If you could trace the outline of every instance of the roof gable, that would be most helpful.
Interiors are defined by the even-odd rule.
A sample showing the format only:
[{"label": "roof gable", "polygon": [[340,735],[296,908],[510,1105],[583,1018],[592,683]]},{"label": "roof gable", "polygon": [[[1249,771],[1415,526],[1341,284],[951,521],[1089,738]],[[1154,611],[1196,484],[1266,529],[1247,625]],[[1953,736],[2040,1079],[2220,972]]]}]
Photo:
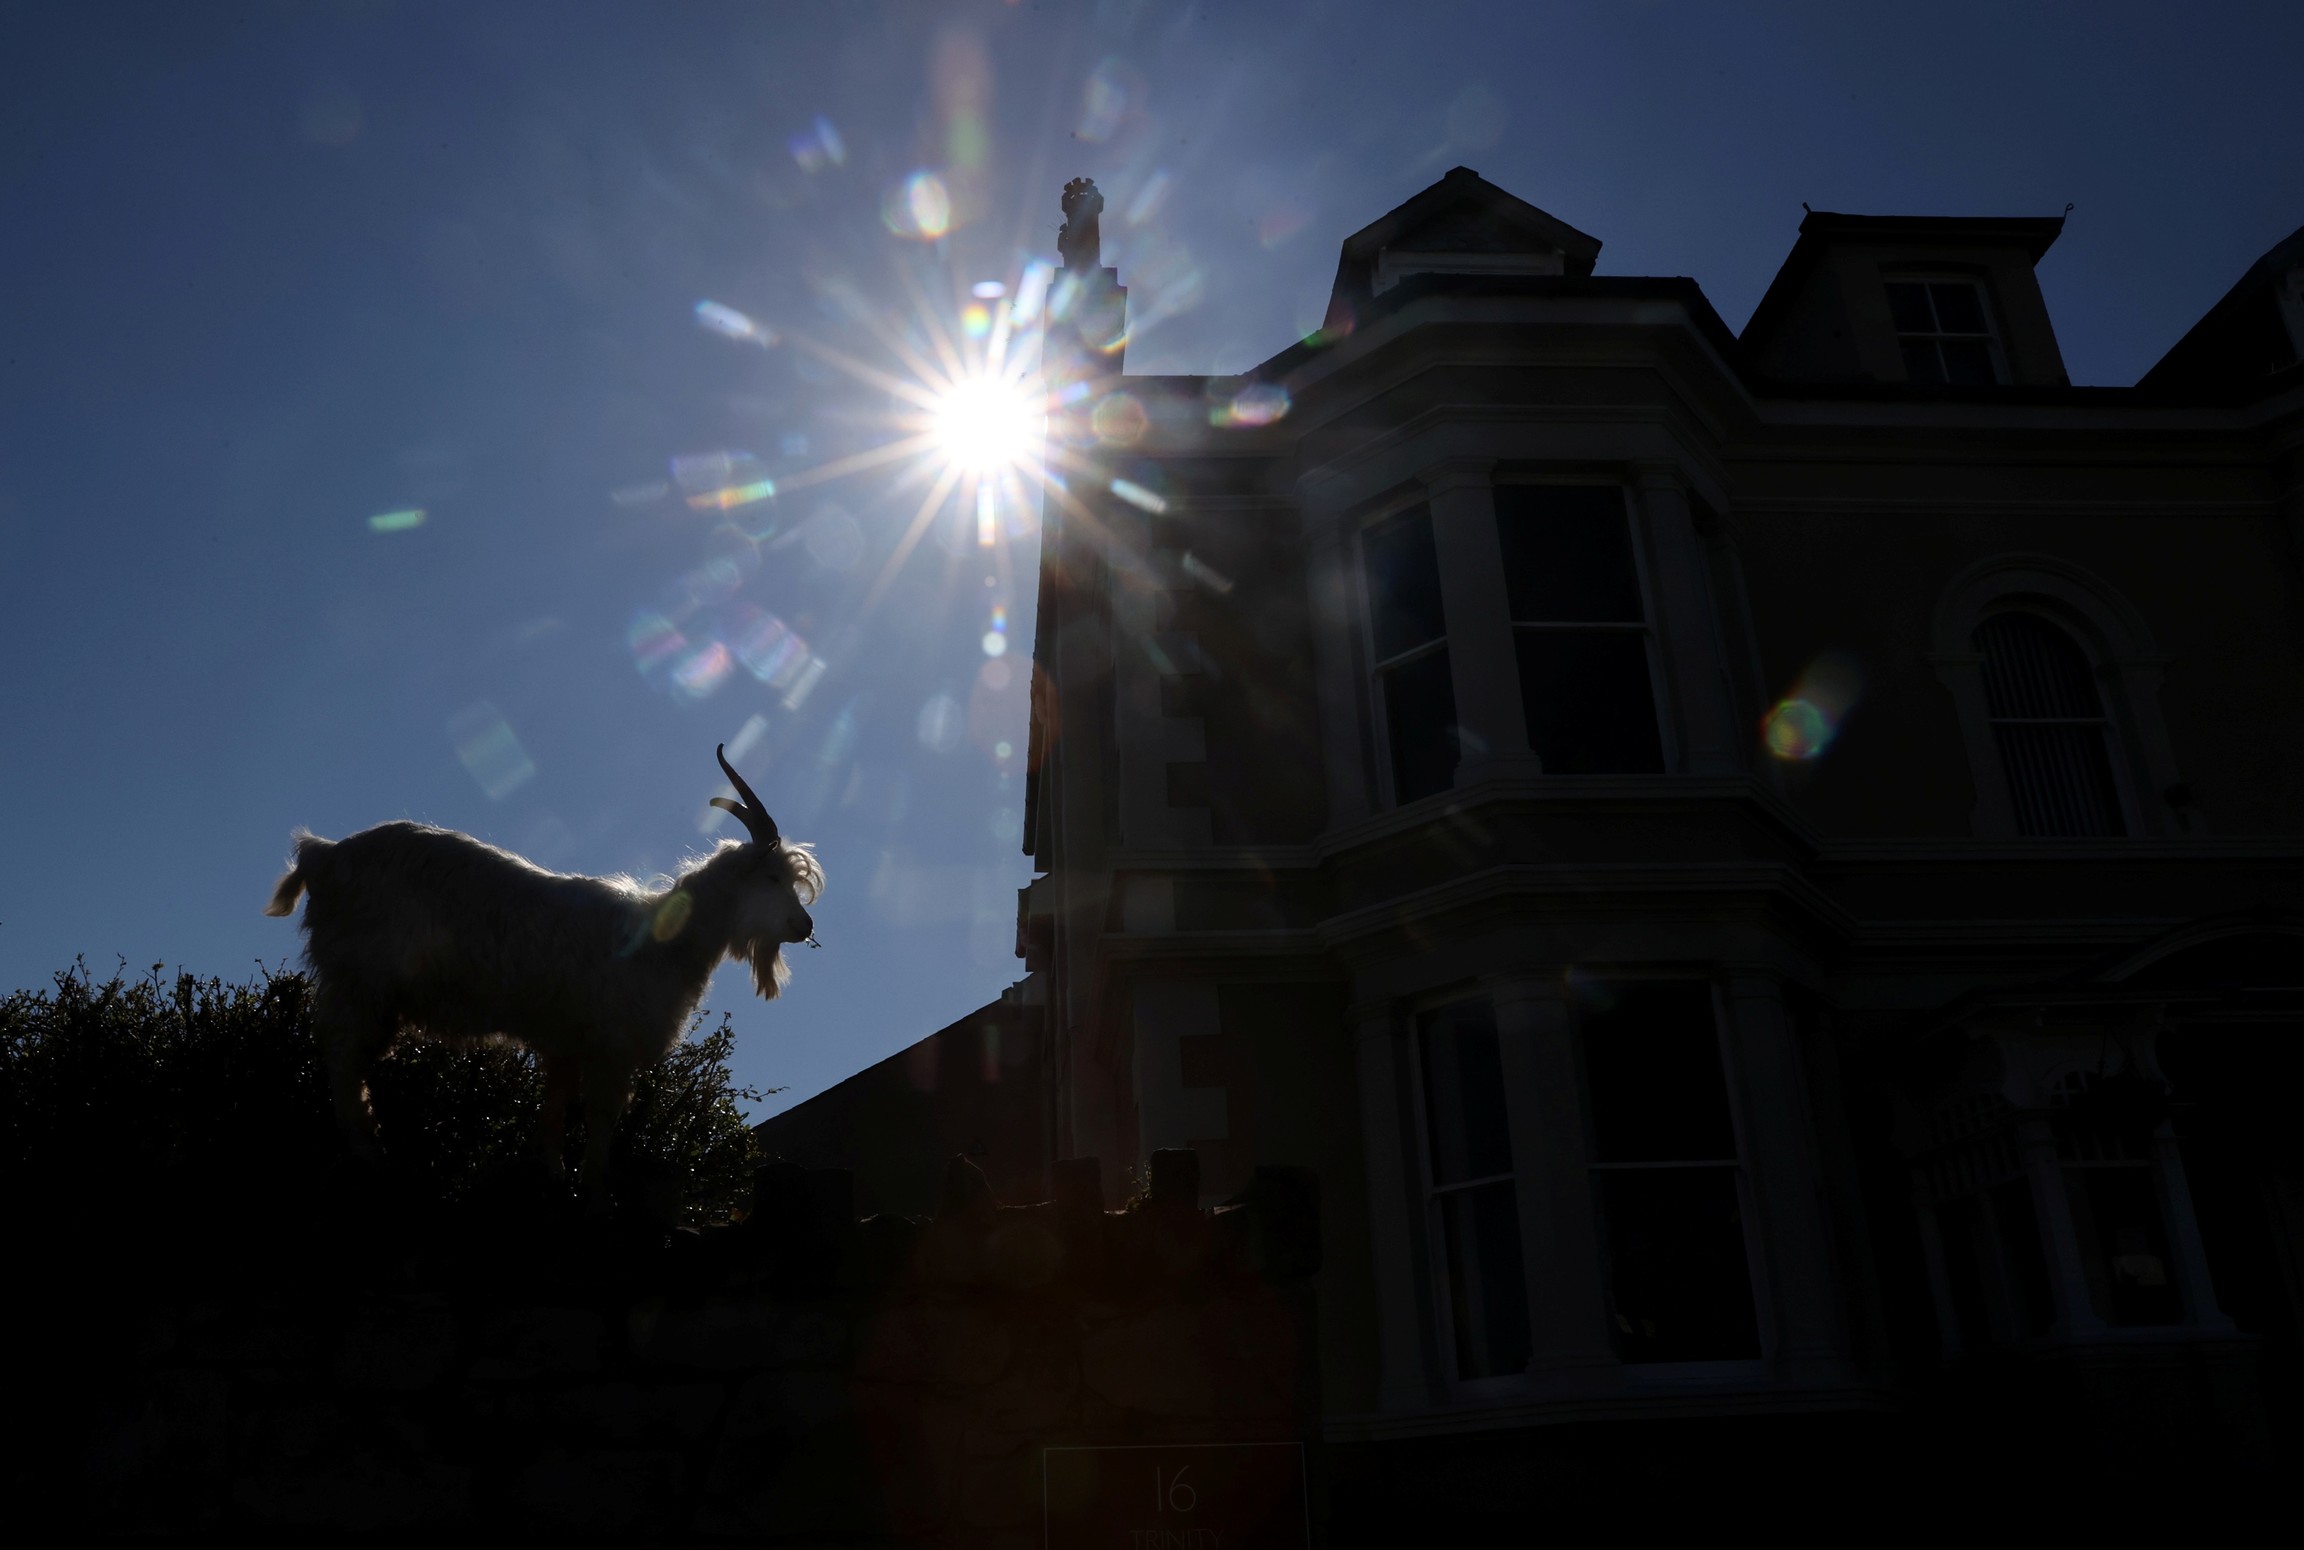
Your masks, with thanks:
[{"label": "roof gable", "polygon": [[1456,167],[1437,182],[1344,240],[1325,328],[1346,330],[1373,298],[1410,273],[1591,275],[1601,242],[1485,180],[1469,168]]}]

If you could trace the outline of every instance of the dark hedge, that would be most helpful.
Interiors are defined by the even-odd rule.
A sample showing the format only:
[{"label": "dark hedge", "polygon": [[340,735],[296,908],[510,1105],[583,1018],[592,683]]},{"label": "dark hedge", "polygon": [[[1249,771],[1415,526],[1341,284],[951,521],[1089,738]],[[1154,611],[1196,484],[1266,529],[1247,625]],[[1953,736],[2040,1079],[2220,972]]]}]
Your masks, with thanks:
[{"label": "dark hedge", "polygon": [[[348,1168],[334,1125],[309,1021],[310,983],[301,973],[268,971],[246,984],[151,972],[96,982],[82,963],[55,976],[52,989],[17,991],[0,1002],[0,1168],[22,1213],[79,1222],[134,1215],[161,1200],[252,1219],[308,1209],[316,1189]],[[452,1206],[525,1166],[542,1090],[533,1056],[512,1047],[460,1048],[403,1037],[370,1079],[394,1191],[405,1203]],[[725,1222],[749,1196],[753,1139],[737,1105],[764,1094],[734,1085],[727,1065],[735,1037],[727,1022],[705,1035],[700,1016],[666,1061],[643,1073],[619,1140],[610,1193],[646,1194],[655,1212],[692,1227]],[[580,1111],[570,1127],[571,1172],[583,1132]]]}]

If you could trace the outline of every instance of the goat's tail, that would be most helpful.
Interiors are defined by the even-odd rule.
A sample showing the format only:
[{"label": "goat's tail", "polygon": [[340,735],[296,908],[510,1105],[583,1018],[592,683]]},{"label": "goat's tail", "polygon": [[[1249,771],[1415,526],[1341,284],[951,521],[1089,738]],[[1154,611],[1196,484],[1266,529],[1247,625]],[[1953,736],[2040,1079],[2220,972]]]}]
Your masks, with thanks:
[{"label": "goat's tail", "polygon": [[321,838],[300,827],[292,834],[293,852],[289,870],[280,878],[264,911],[267,916],[284,917],[292,913],[299,898],[307,889],[311,864],[334,847],[336,842]]}]

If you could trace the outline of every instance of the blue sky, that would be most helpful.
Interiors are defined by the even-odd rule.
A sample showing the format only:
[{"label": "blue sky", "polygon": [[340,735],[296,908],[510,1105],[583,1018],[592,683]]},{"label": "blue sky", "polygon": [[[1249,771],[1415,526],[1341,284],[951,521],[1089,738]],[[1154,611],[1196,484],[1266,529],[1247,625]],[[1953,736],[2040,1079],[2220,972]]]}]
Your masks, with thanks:
[{"label": "blue sky", "polygon": [[[37,984],[76,956],[240,976],[297,950],[290,927],[258,914],[295,823],[334,835],[400,816],[461,828],[565,870],[660,872],[701,845],[713,743],[749,733],[742,766],[790,833],[816,841],[831,878],[788,999],[766,1007],[724,973],[708,1003],[737,1015],[740,1077],[797,1101],[976,1007],[1011,982],[1024,708],[1038,502],[1002,494],[988,524],[957,494],[898,558],[938,467],[926,454],[819,477],[907,434],[891,390],[940,339],[967,350],[967,306],[1030,311],[1030,264],[1052,259],[1062,181],[1093,175],[1108,195],[1105,254],[1133,291],[1133,372],[1241,370],[1317,322],[1341,238],[1461,162],[1604,241],[1600,273],[1692,275],[1737,328],[1793,242],[1801,206],[1879,214],[2074,215],[2040,274],[2075,382],[2131,383],[2261,252],[2304,221],[2304,147],[2292,115],[2304,10],[2295,6],[1470,4],[1315,0],[754,4],[54,3],[0,11],[0,988]],[[755,338],[699,325],[700,300],[754,320]]]}]

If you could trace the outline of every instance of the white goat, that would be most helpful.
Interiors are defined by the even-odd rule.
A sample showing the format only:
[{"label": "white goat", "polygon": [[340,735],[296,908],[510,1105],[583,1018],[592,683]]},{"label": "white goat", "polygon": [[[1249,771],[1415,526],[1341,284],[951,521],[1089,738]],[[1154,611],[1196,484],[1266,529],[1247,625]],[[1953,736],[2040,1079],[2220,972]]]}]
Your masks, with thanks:
[{"label": "white goat", "polygon": [[633,880],[557,874],[461,833],[408,822],[386,823],[333,842],[298,830],[290,870],[279,880],[265,913],[285,917],[305,892],[306,957],[316,979],[313,1018],[340,1125],[354,1153],[371,1161],[381,1154],[366,1076],[403,1028],[451,1041],[511,1040],[537,1053],[546,1086],[537,1145],[557,1170],[568,1103],[581,1086],[589,1133],[581,1179],[595,1193],[604,1186],[611,1136],[630,1103],[635,1074],[675,1046],[723,957],[747,961],[760,996],[775,998],[790,975],[781,950],[786,943],[815,942],[808,909],[824,886],[821,867],[808,847],[784,840],[757,797],[727,762],[723,746],[719,764],[743,800],[711,799],[746,824],[749,842],[726,841],[665,886],[653,889]]}]

